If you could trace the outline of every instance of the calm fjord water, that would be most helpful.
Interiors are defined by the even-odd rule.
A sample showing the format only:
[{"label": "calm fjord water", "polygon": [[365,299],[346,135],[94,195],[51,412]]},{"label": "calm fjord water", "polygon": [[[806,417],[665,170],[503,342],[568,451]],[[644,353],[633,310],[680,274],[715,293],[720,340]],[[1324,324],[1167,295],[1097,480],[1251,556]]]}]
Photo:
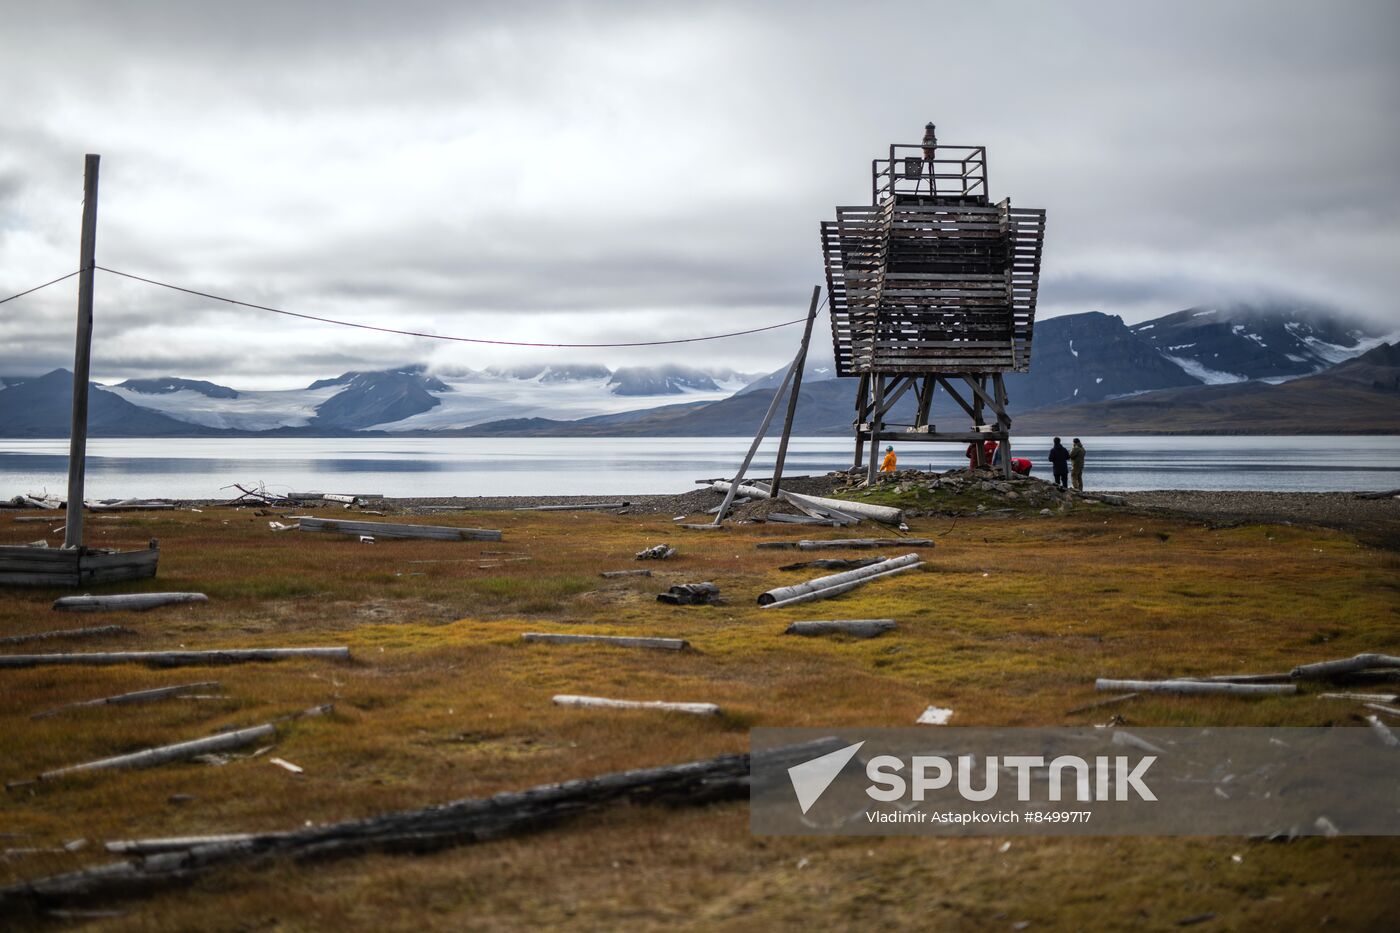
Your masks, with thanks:
[{"label": "calm fjord water", "polygon": [[[89,442],[87,493],[94,498],[140,497],[219,498],[223,486],[264,482],[273,490],[370,493],[398,496],[556,495],[615,495],[683,492],[697,479],[733,473],[750,441],[745,438],[220,438],[98,439]],[[1086,487],[1108,490],[1179,489],[1309,491],[1386,489],[1400,487],[1400,437],[1087,437]],[[66,488],[67,440],[0,440],[0,498],[45,490],[62,495]],[[846,438],[794,438],[786,468],[791,475],[818,473],[851,465],[852,442]],[[960,445],[895,443],[901,467],[946,469],[966,465]],[[1049,479],[1049,438],[1014,438],[1015,454],[1034,460],[1034,475]],[[763,445],[749,475],[762,476],[771,470],[777,441]]]}]

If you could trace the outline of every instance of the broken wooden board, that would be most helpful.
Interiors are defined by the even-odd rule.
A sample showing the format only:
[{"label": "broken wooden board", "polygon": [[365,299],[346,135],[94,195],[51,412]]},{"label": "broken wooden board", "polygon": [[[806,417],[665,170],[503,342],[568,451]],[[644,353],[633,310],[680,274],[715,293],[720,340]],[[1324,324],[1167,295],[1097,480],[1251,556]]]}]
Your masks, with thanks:
[{"label": "broken wooden board", "polygon": [[52,587],[76,587],[155,577],[160,553],[154,541],[149,549],[123,552],[109,550],[56,548],[21,546],[0,546],[0,585]]},{"label": "broken wooden board", "polygon": [[1379,669],[1400,668],[1400,657],[1371,653],[1362,653],[1346,659],[1319,662],[1295,667],[1291,672],[1291,676],[1296,679],[1327,679],[1340,675],[1351,674]]},{"label": "broken wooden board", "polygon": [[556,695],[551,699],[556,705],[589,708],[635,710],[651,710],[683,713],[697,715],[719,715],[721,711],[717,705],[710,703],[655,701],[635,701],[576,695]]},{"label": "broken wooden board", "polygon": [[597,776],[502,793],[490,798],[469,798],[433,806],[281,832],[233,835],[228,841],[198,836],[188,848],[166,848],[171,857],[132,858],[0,888],[0,916],[13,917],[58,904],[91,904],[114,898],[146,895],[224,868],[279,856],[298,859],[355,855],[375,851],[431,851],[534,831],[611,804],[669,804],[693,806],[749,797],[751,772],[783,773],[786,768],[841,748],[837,739],[827,739],[801,745]]},{"label": "broken wooden board", "polygon": [[332,647],[229,649],[187,651],[105,652],[22,655],[0,655],[0,668],[22,668],[53,665],[103,665],[138,663],[161,667],[203,665],[215,665],[301,658],[313,659],[350,660],[349,647]]},{"label": "broken wooden board", "polygon": [[101,637],[125,634],[135,634],[132,630],[120,625],[108,625],[98,627],[58,630],[10,636],[0,638],[0,644],[17,644],[31,641],[55,639]]},{"label": "broken wooden board", "polygon": [[757,601],[760,606],[784,603],[801,598],[821,598],[814,594],[824,589],[834,587],[853,582],[859,582],[920,562],[919,554],[911,553],[840,573],[815,578],[806,582],[772,589],[759,595]]},{"label": "broken wooden board", "polygon": [[556,644],[598,644],[622,647],[674,650],[683,650],[689,647],[688,641],[682,639],[657,637],[619,636],[528,632],[521,635],[522,641]]},{"label": "broken wooden board", "polygon": [[1249,696],[1290,695],[1298,693],[1296,685],[1254,684],[1243,684],[1185,680],[1181,679],[1152,681],[1146,680],[1127,680],[1100,678],[1095,681],[1095,689],[1102,691],[1119,691],[1169,693],[1185,695],[1234,695]]},{"label": "broken wooden board", "polygon": [[225,751],[250,745],[259,740],[275,736],[276,728],[270,723],[213,736],[169,745],[52,770],[40,774],[38,780],[46,782],[82,773],[100,770],[143,768],[193,758],[199,755]]},{"label": "broken wooden board", "polygon": [[797,542],[797,549],[806,551],[828,549],[868,549],[895,545],[906,546],[933,546],[934,542],[930,539],[918,538],[876,538],[870,539],[804,540]]},{"label": "broken wooden board", "polygon": [[498,541],[502,540],[502,532],[498,530],[463,528],[448,526],[420,525],[305,517],[299,517],[299,530],[303,532],[321,532],[336,533],[354,536],[365,535],[379,538]]},{"label": "broken wooden board", "polygon": [[208,601],[206,594],[193,592],[164,592],[127,594],[70,596],[58,598],[51,607],[55,610],[85,612],[108,611],[145,611],[165,605]]},{"label": "broken wooden board", "polygon": [[898,628],[894,619],[867,619],[865,620],[821,620],[792,622],[783,634],[807,636],[817,636],[833,634],[845,634],[860,638],[873,638]]},{"label": "broken wooden board", "polygon": [[208,681],[148,689],[83,701],[79,701],[52,708],[32,715],[31,719],[44,719],[69,710],[108,705],[121,705],[148,702],[209,690],[218,689],[221,684],[217,681]]}]

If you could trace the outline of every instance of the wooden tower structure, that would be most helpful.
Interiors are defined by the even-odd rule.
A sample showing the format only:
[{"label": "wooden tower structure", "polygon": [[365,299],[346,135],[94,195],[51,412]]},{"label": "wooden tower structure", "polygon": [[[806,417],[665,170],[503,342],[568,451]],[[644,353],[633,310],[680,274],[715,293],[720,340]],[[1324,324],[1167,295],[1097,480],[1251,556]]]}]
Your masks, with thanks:
[{"label": "wooden tower structure", "polygon": [[[990,198],[985,147],[940,145],[931,122],[920,144],[891,144],[887,157],[872,160],[870,205],[836,207],[836,219],[821,224],[837,375],[857,377],[855,466],[861,466],[865,444],[869,442],[868,474],[874,480],[882,440],[976,443],[976,464],[984,466],[981,441],[996,440],[1002,445],[1002,465],[1010,476],[1010,418],[1003,374],[1028,371],[1045,223],[1045,210],[1012,207],[1009,198],[994,203]],[[971,424],[965,429],[938,430],[930,420],[935,392],[941,387]],[[913,423],[897,424],[888,420],[896,402],[912,390],[915,403]]]}]

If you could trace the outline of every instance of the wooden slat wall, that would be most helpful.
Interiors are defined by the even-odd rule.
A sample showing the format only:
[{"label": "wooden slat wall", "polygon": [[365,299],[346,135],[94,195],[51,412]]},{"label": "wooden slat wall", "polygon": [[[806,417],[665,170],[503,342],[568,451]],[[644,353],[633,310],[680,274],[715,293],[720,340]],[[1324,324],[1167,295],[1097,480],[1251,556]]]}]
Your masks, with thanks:
[{"label": "wooden slat wall", "polygon": [[831,306],[834,348],[839,376],[863,373],[1027,371],[1029,364],[1045,219],[1044,210],[1012,208],[1008,199],[993,205],[974,198],[900,194],[872,206],[837,207],[837,221],[822,223],[823,248]]}]

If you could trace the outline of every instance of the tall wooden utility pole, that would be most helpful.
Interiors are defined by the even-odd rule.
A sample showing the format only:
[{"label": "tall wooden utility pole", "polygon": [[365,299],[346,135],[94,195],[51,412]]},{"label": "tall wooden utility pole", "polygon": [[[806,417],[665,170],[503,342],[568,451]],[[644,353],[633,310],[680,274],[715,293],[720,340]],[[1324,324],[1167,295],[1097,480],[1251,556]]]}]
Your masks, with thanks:
[{"label": "tall wooden utility pole", "polygon": [[81,548],[83,544],[83,509],[91,350],[99,166],[100,155],[86,154],[85,160],[84,196],[80,248],[80,268],[70,436],[69,472],[66,512],[65,548]]}]

